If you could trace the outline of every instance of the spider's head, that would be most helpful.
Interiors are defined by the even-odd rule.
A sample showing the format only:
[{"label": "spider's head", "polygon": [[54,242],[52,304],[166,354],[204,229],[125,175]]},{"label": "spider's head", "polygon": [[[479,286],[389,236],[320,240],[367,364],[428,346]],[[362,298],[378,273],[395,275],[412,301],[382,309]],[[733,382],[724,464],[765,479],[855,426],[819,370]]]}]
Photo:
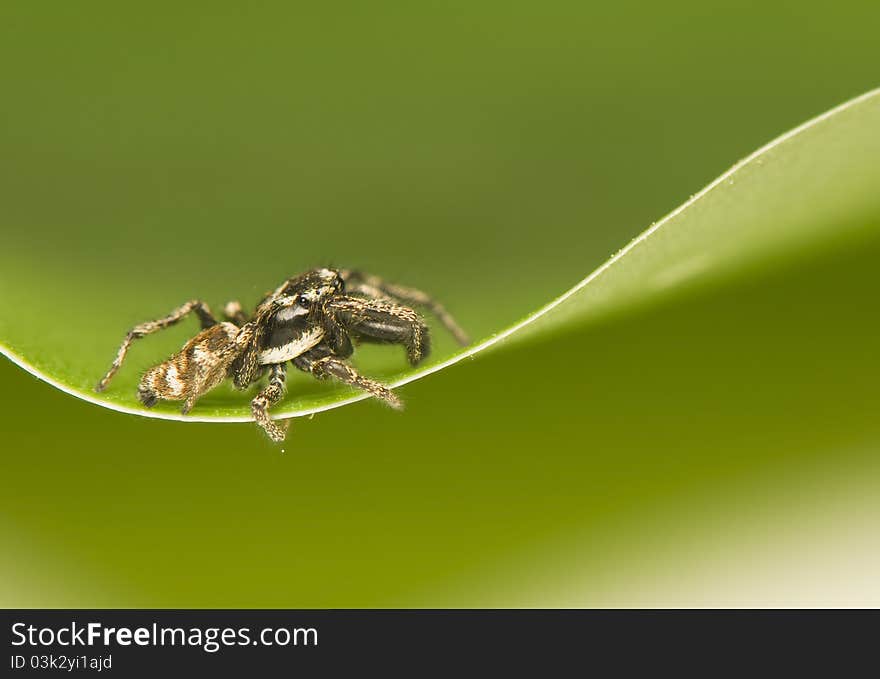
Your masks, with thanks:
[{"label": "spider's head", "polygon": [[275,314],[276,321],[288,321],[294,318],[307,316],[313,307],[324,300],[344,291],[344,282],[339,272],[331,269],[315,269],[295,278],[290,279],[280,286],[271,297],[280,310]]}]

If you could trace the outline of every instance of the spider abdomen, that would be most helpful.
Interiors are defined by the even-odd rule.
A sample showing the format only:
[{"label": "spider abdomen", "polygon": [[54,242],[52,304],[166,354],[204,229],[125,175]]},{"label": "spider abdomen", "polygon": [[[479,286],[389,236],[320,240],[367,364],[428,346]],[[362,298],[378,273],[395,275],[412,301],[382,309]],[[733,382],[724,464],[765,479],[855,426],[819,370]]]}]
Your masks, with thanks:
[{"label": "spider abdomen", "polygon": [[146,406],[153,406],[158,399],[169,400],[187,400],[216,386],[226,377],[229,364],[234,357],[234,353],[223,350],[229,348],[240,330],[234,323],[223,322],[210,327],[202,331],[186,343],[181,350],[164,362],[153,367],[145,372],[139,384],[138,397]]}]

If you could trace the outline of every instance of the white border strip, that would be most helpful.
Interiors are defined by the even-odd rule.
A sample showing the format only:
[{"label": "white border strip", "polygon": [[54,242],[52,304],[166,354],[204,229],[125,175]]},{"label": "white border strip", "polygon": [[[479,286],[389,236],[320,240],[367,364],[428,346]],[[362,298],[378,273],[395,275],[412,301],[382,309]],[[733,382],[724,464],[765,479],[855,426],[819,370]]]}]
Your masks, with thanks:
[{"label": "white border strip", "polygon": [[[446,368],[501,342],[561,304],[601,275],[615,263],[667,223],[728,179],[741,168],[764,154],[830,117],[880,94],[879,88],[865,93],[826,112],[781,135],[740,161],[680,206],[631,241],[608,260],[576,285],[520,322],[442,362],[413,373],[390,384],[394,389]],[[31,365],[23,358],[0,342],[0,352],[24,370],[61,391],[85,401],[118,412],[158,419],[189,422],[249,422],[254,420],[249,416],[223,416],[209,417],[196,414],[184,415],[132,408],[101,400],[92,394],[82,392],[58,381]],[[356,394],[342,400],[310,408],[285,412],[273,413],[274,419],[285,419],[312,415],[367,399],[369,394]]]}]

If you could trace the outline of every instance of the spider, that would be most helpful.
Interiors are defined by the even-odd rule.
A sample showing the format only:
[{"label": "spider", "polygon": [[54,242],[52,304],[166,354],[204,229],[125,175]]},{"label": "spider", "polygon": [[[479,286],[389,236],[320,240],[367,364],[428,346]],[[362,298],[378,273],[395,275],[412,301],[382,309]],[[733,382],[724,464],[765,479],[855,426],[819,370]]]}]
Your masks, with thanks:
[{"label": "spider", "polygon": [[249,319],[236,300],[224,305],[224,321],[218,321],[204,301],[190,300],[163,318],[136,325],[126,335],[109,370],[97,384],[96,391],[103,392],[121,366],[132,341],[174,325],[192,312],[197,315],[203,329],[185,344],[179,352],[143,373],[138,389],[138,399],[149,408],[160,400],[183,401],[182,414],[188,413],[200,397],[229,377],[236,388],[242,391],[268,373],[268,383],[250,403],[254,420],[274,442],[284,441],[287,427],[272,420],[267,410],[284,396],[287,363],[320,379],[332,378],[367,392],[399,410],[403,402],[386,386],[360,374],[344,360],[353,354],[355,342],[401,344],[411,365],[416,365],[430,353],[430,339],[427,326],[419,314],[405,304],[423,307],[432,313],[462,346],[470,343],[467,336],[444,307],[422,291],[386,282],[378,277],[353,270],[319,268],[289,279],[262,299]]}]

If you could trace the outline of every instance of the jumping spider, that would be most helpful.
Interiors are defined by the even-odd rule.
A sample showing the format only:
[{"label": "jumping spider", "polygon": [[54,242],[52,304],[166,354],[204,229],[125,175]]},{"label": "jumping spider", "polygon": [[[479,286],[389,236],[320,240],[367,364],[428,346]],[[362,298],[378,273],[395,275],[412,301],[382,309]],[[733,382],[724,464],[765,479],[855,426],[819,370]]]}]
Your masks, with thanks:
[{"label": "jumping spider", "polygon": [[243,390],[269,373],[268,385],[250,402],[254,419],[273,441],[284,441],[286,429],[270,419],[268,409],[284,396],[287,362],[319,379],[332,378],[366,391],[396,409],[403,407],[401,401],[388,387],[361,375],[344,360],[354,352],[353,343],[366,342],[403,345],[410,364],[416,365],[428,355],[430,348],[428,329],[420,315],[403,303],[424,307],[433,313],[462,346],[470,341],[445,308],[420,290],[390,284],[377,277],[350,270],[316,269],[290,279],[265,296],[249,319],[238,302],[229,302],[224,309],[225,322],[218,322],[204,301],[190,300],[163,318],[139,324],[127,333],[108,372],[95,387],[101,393],[121,366],[132,341],[173,325],[192,312],[198,316],[202,329],[179,352],[144,373],[138,387],[138,399],[149,408],[161,400],[183,400],[182,414],[190,411],[200,397],[229,377],[237,389]]}]

